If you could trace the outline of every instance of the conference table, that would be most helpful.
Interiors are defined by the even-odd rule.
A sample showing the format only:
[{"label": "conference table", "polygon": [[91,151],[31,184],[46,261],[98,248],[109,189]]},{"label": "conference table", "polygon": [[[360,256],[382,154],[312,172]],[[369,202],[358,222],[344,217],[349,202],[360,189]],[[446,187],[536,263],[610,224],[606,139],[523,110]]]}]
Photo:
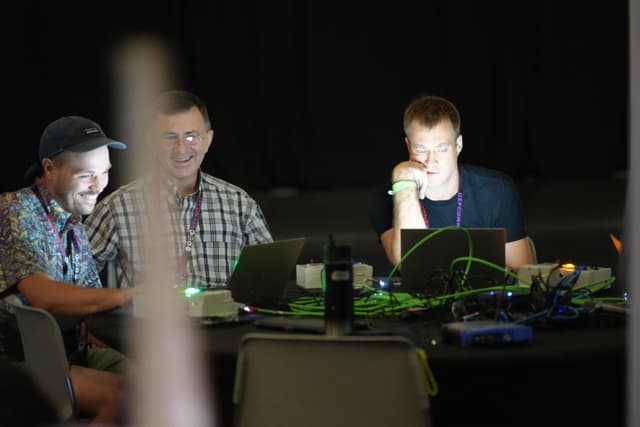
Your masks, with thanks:
[{"label": "conference table", "polygon": [[[534,327],[533,341],[529,343],[462,346],[443,340],[439,319],[420,317],[381,316],[358,320],[367,325],[355,333],[379,335],[399,334],[407,337],[426,350],[430,366],[439,388],[438,396],[431,397],[431,416],[434,426],[533,426],[600,425],[609,427],[625,425],[626,323],[621,317],[593,316],[571,322]],[[217,412],[222,426],[233,426],[233,410],[232,395],[238,346],[243,336],[251,332],[284,332],[257,326],[255,320],[266,315],[253,314],[239,317],[236,321],[203,324],[194,321],[209,370],[207,374],[216,396]],[[133,322],[145,321],[116,311],[94,315],[88,320],[92,333],[106,343],[128,354],[126,332]]]}]

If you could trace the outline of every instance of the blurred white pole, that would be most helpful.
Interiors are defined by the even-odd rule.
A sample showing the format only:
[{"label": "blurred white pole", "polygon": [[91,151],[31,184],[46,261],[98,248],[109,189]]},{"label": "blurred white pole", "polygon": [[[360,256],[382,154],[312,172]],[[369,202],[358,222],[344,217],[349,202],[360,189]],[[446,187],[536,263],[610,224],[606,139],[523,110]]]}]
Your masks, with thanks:
[{"label": "blurred white pole", "polygon": [[[129,342],[136,368],[132,399],[129,408],[129,417],[136,427],[210,427],[215,425],[214,400],[210,396],[207,379],[209,370],[202,362],[203,355],[192,324],[188,319],[173,287],[174,262],[170,261],[168,236],[169,224],[164,223],[166,207],[161,207],[160,182],[152,188],[146,188],[151,214],[145,220],[144,254],[148,262],[144,274],[144,283],[136,283],[144,286],[145,316],[144,320],[135,324]],[[154,159],[153,150],[145,147],[144,126],[149,107],[156,96],[170,86],[173,79],[171,59],[167,50],[161,43],[151,38],[139,37],[124,42],[115,52],[114,65],[117,96],[118,121],[124,126],[129,157],[127,174],[133,178],[151,173],[162,164]]]},{"label": "blurred white pole", "polygon": [[628,180],[625,219],[625,239],[623,251],[628,251],[624,257],[626,272],[626,285],[630,295],[630,319],[627,334],[627,398],[626,403],[627,411],[627,427],[640,427],[640,359],[640,306],[638,297],[640,296],[640,263],[637,262],[640,256],[640,118],[640,0],[629,0],[629,81],[630,95],[628,120],[629,124],[629,147]]}]

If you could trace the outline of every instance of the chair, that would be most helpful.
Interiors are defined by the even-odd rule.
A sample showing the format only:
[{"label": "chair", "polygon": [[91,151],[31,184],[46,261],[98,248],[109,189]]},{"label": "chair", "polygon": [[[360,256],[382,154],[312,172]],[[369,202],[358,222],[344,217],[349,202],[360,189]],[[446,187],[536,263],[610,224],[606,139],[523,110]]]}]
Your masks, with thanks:
[{"label": "chair", "polygon": [[234,423],[237,427],[297,425],[309,427],[374,426],[430,426],[429,400],[423,384],[424,374],[414,344],[401,336],[356,336],[334,337],[318,335],[249,333],[244,336],[239,347],[233,398],[235,410]]},{"label": "chair", "polygon": [[100,273],[101,280],[104,287],[113,288],[119,288],[120,286],[117,279],[116,262],[115,260],[106,262],[103,268]]},{"label": "chair", "polygon": [[49,312],[35,307],[17,304],[12,304],[16,318],[23,348],[25,366],[37,385],[54,406],[60,423],[65,423],[74,419],[77,415],[75,397],[71,381],[69,364],[67,357],[59,324]]},{"label": "chair", "polygon": [[534,241],[531,237],[527,236],[527,238],[532,256],[532,260],[533,260],[532,264],[536,264],[538,263],[536,246]]}]

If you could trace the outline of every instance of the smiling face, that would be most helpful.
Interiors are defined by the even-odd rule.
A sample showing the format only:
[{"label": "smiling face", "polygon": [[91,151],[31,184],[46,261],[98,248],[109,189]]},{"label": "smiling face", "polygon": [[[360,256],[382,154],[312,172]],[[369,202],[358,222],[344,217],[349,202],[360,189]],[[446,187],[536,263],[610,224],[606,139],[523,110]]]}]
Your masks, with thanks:
[{"label": "smiling face", "polygon": [[109,151],[108,146],[103,146],[87,152],[64,152],[51,159],[46,158],[42,160],[44,172],[42,180],[49,192],[66,211],[78,215],[88,215],[94,210],[98,196],[108,184],[110,166]]},{"label": "smiling face", "polygon": [[151,134],[151,143],[158,153],[168,173],[177,183],[184,195],[196,190],[199,168],[211,144],[213,137],[213,130],[209,129],[200,111],[195,106],[188,110],[172,114],[156,114],[154,122],[154,128]]}]

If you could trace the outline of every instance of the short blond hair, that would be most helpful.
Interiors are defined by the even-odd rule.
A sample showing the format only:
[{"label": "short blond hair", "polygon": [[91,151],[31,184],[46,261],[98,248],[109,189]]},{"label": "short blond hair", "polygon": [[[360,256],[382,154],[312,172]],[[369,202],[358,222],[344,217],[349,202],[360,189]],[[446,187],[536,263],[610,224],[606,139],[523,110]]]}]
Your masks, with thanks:
[{"label": "short blond hair", "polygon": [[442,97],[430,95],[425,95],[415,99],[406,107],[403,117],[403,123],[405,135],[408,135],[409,128],[414,121],[421,125],[430,128],[445,120],[449,121],[457,135],[459,135],[461,123],[460,114],[458,110],[452,102]]}]

